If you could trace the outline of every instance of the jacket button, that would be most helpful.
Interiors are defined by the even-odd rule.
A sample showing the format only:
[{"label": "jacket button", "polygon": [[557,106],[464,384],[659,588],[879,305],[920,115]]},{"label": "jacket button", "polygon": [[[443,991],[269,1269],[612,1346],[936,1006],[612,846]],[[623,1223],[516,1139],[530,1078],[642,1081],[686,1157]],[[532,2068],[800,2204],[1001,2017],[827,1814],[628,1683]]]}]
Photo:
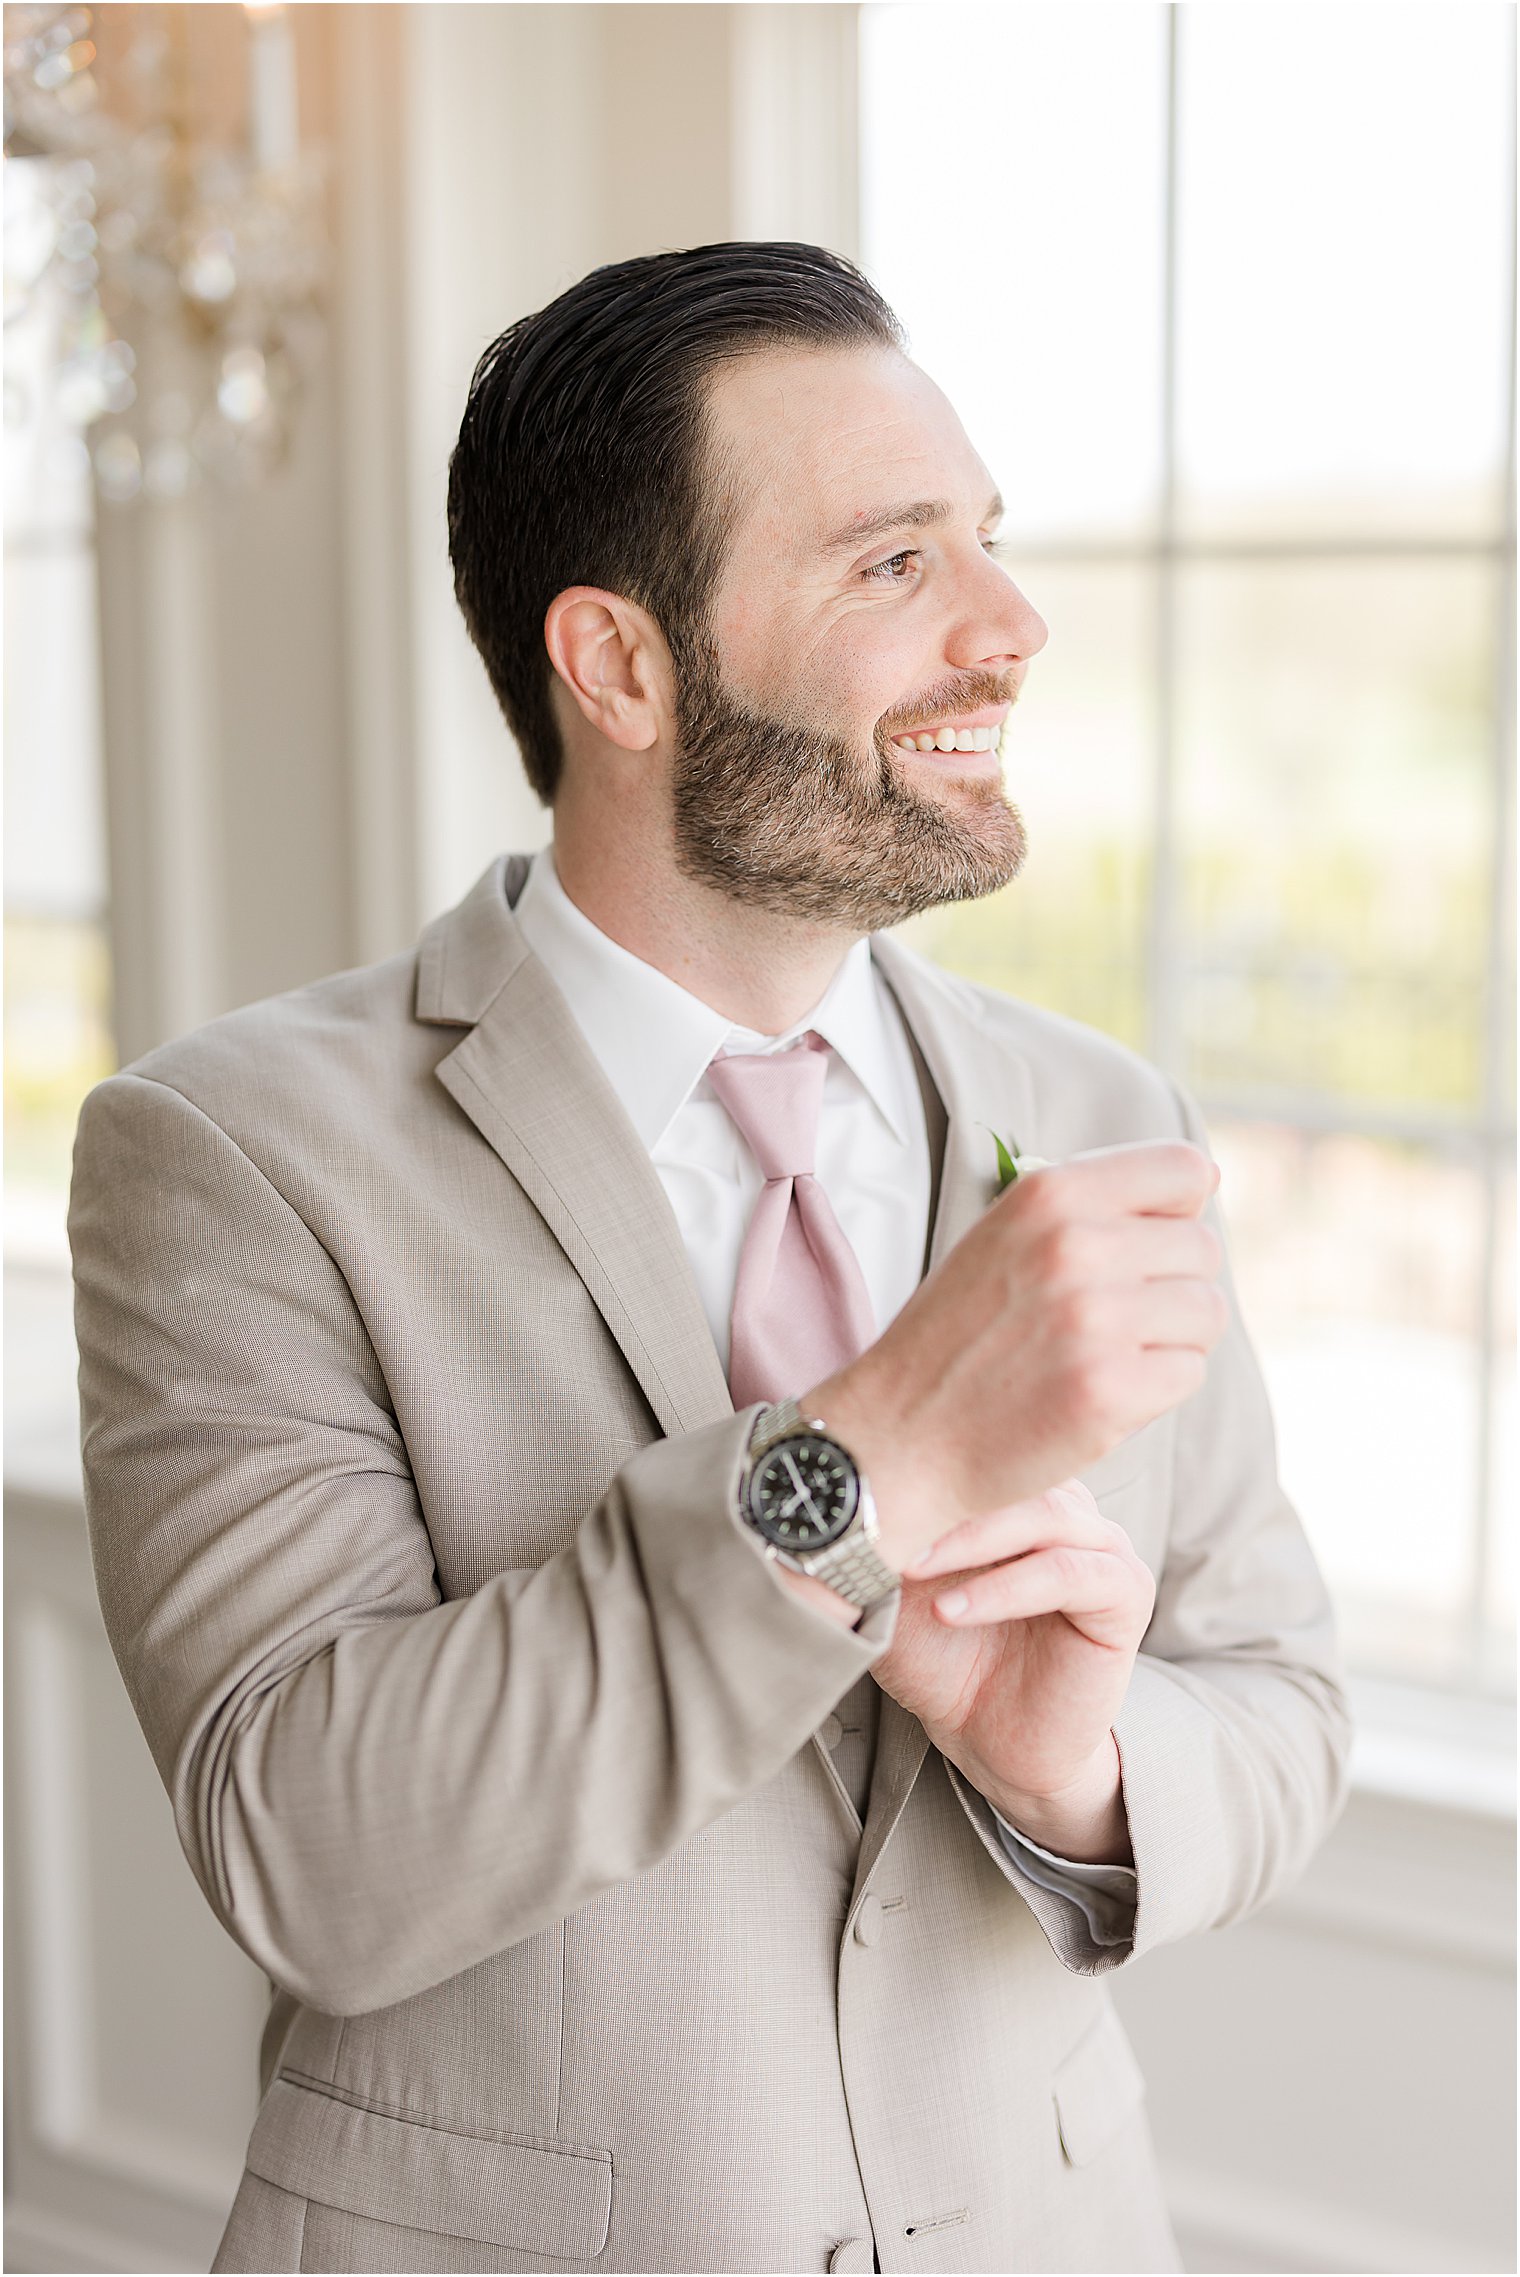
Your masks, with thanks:
[{"label": "jacket button", "polygon": [[841,1740],[843,1729],[840,1719],[836,1714],[830,1713],[820,1727],[818,1735],[825,1749],[831,1752],[837,1747]]},{"label": "jacket button", "polygon": [[868,1893],[862,1900],[855,1919],[853,1932],[856,1942],[865,1947],[871,1947],[879,1943],[882,1933],[882,1907],[880,1898],[874,1893]]},{"label": "jacket button", "polygon": [[870,2277],[876,2266],[874,2250],[870,2241],[852,2238],[841,2242],[834,2247],[827,2266],[830,2273],[847,2273],[847,2277]]}]

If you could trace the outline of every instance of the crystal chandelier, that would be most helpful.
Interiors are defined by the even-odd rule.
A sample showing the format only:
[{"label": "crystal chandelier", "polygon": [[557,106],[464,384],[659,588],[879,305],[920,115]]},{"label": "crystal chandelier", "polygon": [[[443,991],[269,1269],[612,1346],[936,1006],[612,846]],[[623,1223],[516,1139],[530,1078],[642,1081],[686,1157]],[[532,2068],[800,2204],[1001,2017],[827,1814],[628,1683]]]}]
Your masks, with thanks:
[{"label": "crystal chandelier", "polygon": [[200,12],[173,4],[132,8],[133,29],[108,87],[104,88],[91,8],[16,4],[5,9],[5,321],[8,328],[46,294],[58,325],[52,368],[58,411],[87,439],[98,490],[109,501],[181,496],[207,478],[230,485],[254,483],[286,459],[301,390],[323,347],[328,250],[322,219],[325,154],[298,142],[294,32],[285,6],[245,6],[249,127],[246,147],[212,139],[197,130],[188,19]]}]

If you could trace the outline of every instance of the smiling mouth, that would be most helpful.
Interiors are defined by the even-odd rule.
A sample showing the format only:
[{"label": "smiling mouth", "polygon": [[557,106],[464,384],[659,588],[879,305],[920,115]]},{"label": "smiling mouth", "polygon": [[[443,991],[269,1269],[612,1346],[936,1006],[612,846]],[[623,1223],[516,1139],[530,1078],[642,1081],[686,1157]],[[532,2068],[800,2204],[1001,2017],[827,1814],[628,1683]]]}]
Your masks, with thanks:
[{"label": "smiling mouth", "polygon": [[[919,692],[924,712],[904,726],[892,726],[885,731],[891,748],[906,757],[997,756],[1022,682],[1009,676],[978,673]],[[899,721],[908,707],[905,703],[897,713]]]},{"label": "smiling mouth", "polygon": [[909,755],[935,753],[985,753],[997,750],[1002,731],[1001,724],[971,728],[929,727],[914,733],[892,737],[893,747]]}]

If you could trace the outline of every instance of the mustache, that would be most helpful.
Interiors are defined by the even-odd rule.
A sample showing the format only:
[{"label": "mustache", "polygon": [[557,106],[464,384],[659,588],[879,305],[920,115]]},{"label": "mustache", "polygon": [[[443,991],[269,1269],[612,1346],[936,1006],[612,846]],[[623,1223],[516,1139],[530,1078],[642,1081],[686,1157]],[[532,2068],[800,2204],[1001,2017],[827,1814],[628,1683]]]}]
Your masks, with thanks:
[{"label": "mustache", "polygon": [[1016,703],[1021,683],[1020,676],[1011,673],[999,674],[977,672],[941,681],[907,703],[895,707],[879,721],[878,736],[888,738],[919,729],[927,722],[993,706]]}]

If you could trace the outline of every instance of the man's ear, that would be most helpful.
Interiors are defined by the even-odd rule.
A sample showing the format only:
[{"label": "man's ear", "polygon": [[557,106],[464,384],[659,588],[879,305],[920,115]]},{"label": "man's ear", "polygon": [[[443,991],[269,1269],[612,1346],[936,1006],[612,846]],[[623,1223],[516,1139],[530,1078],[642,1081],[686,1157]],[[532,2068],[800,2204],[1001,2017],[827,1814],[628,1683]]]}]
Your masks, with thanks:
[{"label": "man's ear", "polygon": [[576,586],[560,592],[548,607],[543,633],[554,670],[587,721],[611,742],[628,751],[648,750],[659,738],[665,706],[668,657],[663,638],[648,612],[620,596],[595,588]]}]

